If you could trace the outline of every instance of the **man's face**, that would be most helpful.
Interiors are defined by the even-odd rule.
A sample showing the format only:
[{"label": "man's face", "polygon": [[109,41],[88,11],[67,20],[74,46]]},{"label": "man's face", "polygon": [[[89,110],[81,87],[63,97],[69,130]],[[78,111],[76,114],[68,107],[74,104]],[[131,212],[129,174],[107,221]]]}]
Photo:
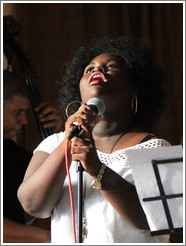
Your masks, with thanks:
[{"label": "man's face", "polygon": [[15,95],[11,101],[4,104],[3,109],[3,138],[7,140],[7,139],[11,139],[16,136],[23,126],[27,124],[27,119],[26,112],[28,109],[30,105],[30,103],[29,99],[23,97],[18,95]]}]

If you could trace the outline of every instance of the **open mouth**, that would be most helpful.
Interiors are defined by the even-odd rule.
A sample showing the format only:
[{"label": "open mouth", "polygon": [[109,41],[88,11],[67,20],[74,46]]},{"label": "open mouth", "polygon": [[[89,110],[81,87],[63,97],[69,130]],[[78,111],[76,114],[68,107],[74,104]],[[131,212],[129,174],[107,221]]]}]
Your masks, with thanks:
[{"label": "open mouth", "polygon": [[89,84],[92,85],[101,84],[106,82],[107,81],[104,75],[104,74],[96,72],[95,74],[94,72],[90,78],[90,80]]}]

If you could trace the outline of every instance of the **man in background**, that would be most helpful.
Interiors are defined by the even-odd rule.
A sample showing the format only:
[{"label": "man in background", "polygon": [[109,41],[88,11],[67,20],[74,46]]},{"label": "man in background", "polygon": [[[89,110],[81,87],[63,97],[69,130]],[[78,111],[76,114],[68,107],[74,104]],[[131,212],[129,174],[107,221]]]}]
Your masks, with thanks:
[{"label": "man in background", "polygon": [[[42,226],[38,226],[39,222],[33,218],[32,220],[28,221],[24,211],[17,198],[17,190],[23,179],[28,164],[29,164],[32,154],[17,144],[14,140],[23,127],[29,123],[26,114],[30,106],[29,94],[28,93],[27,88],[22,79],[11,72],[4,70],[3,73],[3,243],[48,243],[51,241],[50,234],[50,222]],[[42,102],[35,110],[39,113],[40,119],[44,127],[51,127],[55,133],[59,132],[64,129],[64,121],[58,110],[50,106],[46,102]]]}]

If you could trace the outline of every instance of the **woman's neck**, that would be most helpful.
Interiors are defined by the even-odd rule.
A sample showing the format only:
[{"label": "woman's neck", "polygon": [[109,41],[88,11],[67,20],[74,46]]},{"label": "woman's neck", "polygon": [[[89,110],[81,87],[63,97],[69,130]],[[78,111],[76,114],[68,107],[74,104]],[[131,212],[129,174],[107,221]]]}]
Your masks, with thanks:
[{"label": "woman's neck", "polygon": [[95,141],[96,148],[101,151],[105,153],[111,153],[117,150],[125,148],[130,147],[139,143],[147,133],[135,127],[131,124],[129,122],[131,121],[122,120],[121,117],[119,121],[109,120],[109,121],[104,118],[103,120],[102,120],[94,127],[93,132],[93,137]]},{"label": "woman's neck", "polygon": [[111,117],[108,121],[106,117],[105,117],[94,127],[93,132],[93,137],[101,138],[102,137],[107,137],[120,134],[124,132],[126,133],[132,130],[132,128],[133,128],[130,120],[128,118],[128,120],[120,118],[119,120],[111,119]]}]

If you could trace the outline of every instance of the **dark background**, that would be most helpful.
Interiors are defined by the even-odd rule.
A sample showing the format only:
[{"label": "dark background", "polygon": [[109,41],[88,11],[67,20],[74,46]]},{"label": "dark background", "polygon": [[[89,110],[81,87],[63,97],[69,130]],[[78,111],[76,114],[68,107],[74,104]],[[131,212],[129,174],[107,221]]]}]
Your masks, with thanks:
[{"label": "dark background", "polygon": [[[108,3],[67,3],[13,3],[13,13],[16,19],[21,25],[21,31],[19,35],[18,40],[29,59],[38,77],[37,82],[43,99],[47,101],[53,105],[57,105],[58,89],[56,79],[61,69],[68,60],[72,56],[72,52],[82,46],[96,37],[111,36],[130,35],[138,37],[150,43],[154,51],[157,62],[162,66],[166,76],[165,86],[167,95],[165,109],[157,126],[157,132],[160,137],[166,139],[173,145],[180,144],[183,132],[183,3],[177,3]],[[22,143],[30,150],[36,147],[40,141],[38,133],[31,111],[29,117],[33,123],[28,125],[25,131]]]}]

